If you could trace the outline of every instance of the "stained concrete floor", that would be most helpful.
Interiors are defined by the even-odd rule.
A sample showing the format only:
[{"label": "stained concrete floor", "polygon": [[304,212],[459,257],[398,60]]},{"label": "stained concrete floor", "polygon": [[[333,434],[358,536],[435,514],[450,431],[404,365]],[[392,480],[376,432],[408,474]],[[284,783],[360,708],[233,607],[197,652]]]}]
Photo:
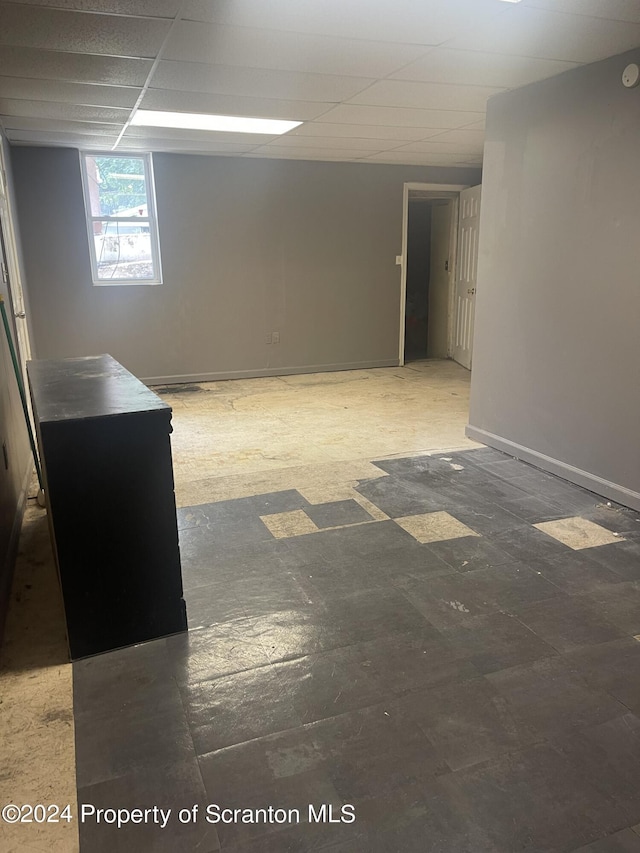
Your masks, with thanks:
[{"label": "stained concrete floor", "polygon": [[[50,544],[46,514],[30,499],[24,516],[10,605],[0,656],[0,804],[69,804],[76,813],[75,749],[72,700],[72,665],[68,662],[63,607]],[[56,823],[9,824],[0,820],[0,850],[4,853],[34,853],[39,850],[54,853],[74,853],[78,848],[77,824],[64,821]]]},{"label": "stained concrete floor", "polygon": [[[199,384],[191,389],[173,385],[163,397],[174,408],[172,441],[177,506],[187,506],[298,486],[311,502],[352,497],[357,480],[380,474],[370,461],[376,455],[475,445],[463,436],[468,412],[469,372],[451,362],[418,362],[401,369],[367,370]],[[72,668],[66,657],[62,608],[50,546],[45,514],[31,501],[25,517],[8,621],[0,657],[0,795],[5,802],[75,802],[75,758],[72,719]],[[5,853],[34,850],[75,851],[78,847],[76,823],[16,825],[0,824],[0,849]],[[376,512],[361,495],[357,499],[375,516]]]},{"label": "stained concrete floor", "polygon": [[[237,853],[517,853],[602,853],[640,849],[640,516],[488,448],[373,460],[378,475],[359,481],[351,498],[311,502],[295,488],[179,508],[178,515],[190,633],[74,663],[78,800],[104,808],[116,802],[173,809],[166,831],[154,826],[113,829],[90,822],[80,827],[82,850],[191,851]],[[240,812],[234,821],[212,825],[203,817],[208,803]],[[334,808],[334,823],[314,823],[308,806]],[[268,823],[258,810],[270,805],[286,812],[286,823]],[[180,823],[176,815],[195,804],[201,810],[196,822]],[[354,809],[356,823],[339,822]]]},{"label": "stained concrete floor", "polygon": [[[509,853],[519,851],[600,853],[640,850],[640,692],[640,516],[465,439],[468,373],[449,362],[424,362],[400,369],[210,384],[164,396],[174,408],[174,456],[184,582],[191,632],[73,664],[78,800],[101,806],[163,806],[175,809],[167,828],[130,826],[119,830],[89,822],[80,828],[82,851],[262,851]],[[179,823],[176,809],[209,803],[242,808],[271,805],[300,810],[301,824]],[[356,823],[310,824],[307,804],[355,805]],[[31,719],[44,740],[55,738],[55,729],[35,713]],[[37,792],[58,779],[42,762]],[[15,756],[30,754],[18,732],[10,733]],[[44,849],[43,837],[28,836],[23,849]],[[64,740],[66,783],[73,744]],[[17,761],[4,782],[21,779]]]},{"label": "stained concrete floor", "polygon": [[185,506],[289,488],[302,488],[312,501],[352,494],[352,485],[359,479],[378,475],[369,461],[388,455],[480,446],[465,437],[469,403],[469,372],[452,361],[434,360],[413,363],[405,367],[203,383],[194,391],[162,393],[174,411],[172,443],[177,506]]}]

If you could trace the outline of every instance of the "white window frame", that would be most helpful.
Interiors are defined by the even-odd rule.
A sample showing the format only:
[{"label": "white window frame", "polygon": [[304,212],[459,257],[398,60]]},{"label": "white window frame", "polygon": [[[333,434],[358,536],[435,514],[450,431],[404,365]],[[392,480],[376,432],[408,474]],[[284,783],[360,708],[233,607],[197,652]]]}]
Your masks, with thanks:
[{"label": "white window frame", "polygon": [[[86,222],[93,283],[94,286],[113,286],[162,285],[162,272],[159,241],[152,155],[147,152],[122,152],[80,151],[80,158]],[[91,209],[91,200],[88,183],[87,157],[132,158],[143,160],[147,201],[147,217],[127,217],[102,215],[94,216]],[[140,224],[142,222],[149,224],[151,252],[154,275],[154,279],[117,278],[99,279],[93,226],[95,222],[111,222]]]}]

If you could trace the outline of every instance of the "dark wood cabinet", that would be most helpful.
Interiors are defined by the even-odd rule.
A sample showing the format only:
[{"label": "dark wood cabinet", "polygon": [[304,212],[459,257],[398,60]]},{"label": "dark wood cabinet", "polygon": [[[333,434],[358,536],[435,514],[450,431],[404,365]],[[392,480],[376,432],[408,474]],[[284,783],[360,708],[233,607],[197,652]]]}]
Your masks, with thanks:
[{"label": "dark wood cabinet", "polygon": [[186,630],[187,625],[180,564],[170,440],[171,408],[109,355],[82,358],[30,361],[27,368],[42,464],[50,526],[64,602],[71,659],[78,658]]}]

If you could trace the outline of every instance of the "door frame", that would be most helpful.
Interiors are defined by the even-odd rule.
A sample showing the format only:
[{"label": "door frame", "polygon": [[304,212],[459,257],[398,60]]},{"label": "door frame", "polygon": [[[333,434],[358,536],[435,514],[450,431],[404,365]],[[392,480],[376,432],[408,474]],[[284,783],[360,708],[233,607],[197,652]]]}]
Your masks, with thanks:
[{"label": "door frame", "polygon": [[402,237],[400,303],[399,357],[399,366],[403,366],[405,362],[405,340],[407,269],[409,200],[410,192],[416,190],[436,193],[441,192],[452,198],[453,206],[451,221],[449,285],[449,312],[447,336],[448,340],[447,349],[450,356],[453,327],[453,314],[452,309],[454,296],[452,285],[455,279],[457,230],[458,224],[459,196],[460,191],[469,188],[469,184],[445,184],[410,182],[404,182],[403,190]]},{"label": "door frame", "polygon": [[15,226],[16,218],[7,177],[7,145],[5,137],[0,133],[0,219],[8,278],[8,287],[11,304],[12,318],[16,336],[16,347],[25,387],[29,387],[26,372],[26,362],[32,358],[31,340],[27,312]]}]

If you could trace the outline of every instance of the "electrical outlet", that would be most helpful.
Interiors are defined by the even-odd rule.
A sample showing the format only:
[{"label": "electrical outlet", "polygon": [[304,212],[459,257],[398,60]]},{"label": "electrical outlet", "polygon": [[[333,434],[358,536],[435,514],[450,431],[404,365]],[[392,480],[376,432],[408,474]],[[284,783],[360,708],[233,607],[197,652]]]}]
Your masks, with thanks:
[{"label": "electrical outlet", "polygon": [[271,336],[273,345],[274,344],[279,344],[280,342],[280,335],[279,331],[274,331]]},{"label": "electrical outlet", "polygon": [[267,333],[265,337],[265,343],[269,345],[272,344],[272,335],[271,333]]}]

